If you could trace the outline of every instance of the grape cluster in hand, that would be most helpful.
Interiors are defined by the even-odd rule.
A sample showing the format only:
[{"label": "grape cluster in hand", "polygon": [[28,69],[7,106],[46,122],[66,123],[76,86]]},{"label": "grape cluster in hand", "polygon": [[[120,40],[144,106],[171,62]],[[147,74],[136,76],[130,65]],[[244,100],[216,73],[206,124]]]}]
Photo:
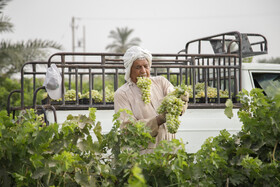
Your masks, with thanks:
[{"label": "grape cluster in hand", "polygon": [[182,85],[180,86],[175,87],[175,90],[166,96],[163,100],[160,106],[157,110],[158,113],[161,114],[167,114],[165,115],[166,119],[166,123],[168,131],[169,132],[174,134],[175,133],[176,133],[179,127],[180,123],[179,117],[183,110],[185,103],[180,97],[185,94],[188,86]]},{"label": "grape cluster in hand", "polygon": [[142,99],[146,105],[147,104],[150,103],[150,98],[151,92],[150,94],[151,87],[151,83],[152,85],[151,79],[147,77],[138,77],[137,80],[137,86],[141,89],[142,93]]}]

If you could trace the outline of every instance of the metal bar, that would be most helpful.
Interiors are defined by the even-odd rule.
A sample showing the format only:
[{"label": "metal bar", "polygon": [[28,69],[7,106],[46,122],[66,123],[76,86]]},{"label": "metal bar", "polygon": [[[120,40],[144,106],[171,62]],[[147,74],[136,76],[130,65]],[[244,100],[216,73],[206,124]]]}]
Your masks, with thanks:
[{"label": "metal bar", "polygon": [[[210,74],[209,76],[210,72],[208,67],[206,77],[208,81],[208,85],[210,85]],[[207,58],[207,65],[209,65],[209,58]]]},{"label": "metal bar", "polygon": [[20,80],[21,84],[21,90],[20,88],[21,92],[20,90],[21,100],[21,108],[24,108],[24,69],[25,65],[23,65],[21,69],[21,82]]},{"label": "metal bar", "polygon": [[83,91],[83,74],[79,74],[80,80],[80,92],[82,95]]},{"label": "metal bar", "polygon": [[[36,74],[33,74],[33,94],[36,88]],[[32,65],[33,72],[36,72],[36,66],[37,65],[33,64]]]},{"label": "metal bar", "polygon": [[215,60],[216,60],[214,57],[213,62],[213,87],[216,87],[216,80],[215,73],[216,75],[215,70]]},{"label": "metal bar", "polygon": [[39,108],[41,108],[43,112],[44,116],[44,120],[47,126],[49,125],[49,121],[47,119],[46,111],[44,107],[40,105],[36,107],[36,109]]},{"label": "metal bar", "polygon": [[89,70],[89,105],[92,106],[92,96],[91,91],[93,88],[93,75],[91,71],[91,67]]},{"label": "metal bar", "polygon": [[[223,79],[224,85],[223,83],[224,87],[223,89],[225,90],[227,88],[226,85],[226,69],[224,66],[223,71]],[[223,57],[223,63],[225,67],[226,65],[226,57]]]},{"label": "metal bar", "polygon": [[[236,97],[237,93],[237,75],[236,68],[234,68],[234,96],[232,97]],[[234,65],[236,65],[236,58],[234,58]]]},{"label": "metal bar", "polygon": [[231,75],[230,68],[228,68],[228,86],[229,98],[233,98],[230,96],[232,95],[231,92]]},{"label": "metal bar", "polygon": [[68,90],[71,90],[71,81],[72,75],[71,77],[72,72],[71,74],[72,70],[72,68],[69,67],[68,70],[69,74],[68,77],[69,81],[68,79],[69,86],[68,84]]},{"label": "metal bar", "polygon": [[[106,104],[105,97],[105,69],[103,66],[102,71],[102,82],[103,96],[103,104]],[[105,64],[105,60],[104,56],[100,57],[102,58],[102,64]]]},{"label": "metal bar", "polygon": [[7,109],[8,117],[10,114],[10,102],[12,94],[17,93],[21,93],[21,90],[14,90],[10,92],[7,99]]},{"label": "metal bar", "polygon": [[218,104],[220,104],[220,96],[219,91],[221,86],[220,83],[221,74],[220,70],[221,72],[221,68],[217,68],[217,75],[218,73],[217,78],[217,94]]},{"label": "metal bar", "polygon": [[204,87],[205,91],[205,103],[208,103],[208,96],[207,89],[208,85],[207,82],[208,84],[207,76],[205,75],[207,70],[209,69],[204,70],[206,69],[203,69],[203,76],[205,77],[204,82],[205,89]]},{"label": "metal bar", "polygon": [[192,82],[193,80],[192,84],[193,90],[193,103],[196,103],[195,92],[195,86],[196,82],[195,75],[196,77],[195,73],[195,69],[193,68],[192,67],[192,72],[193,76],[191,77],[193,77]]},{"label": "metal bar", "polygon": [[37,96],[38,91],[42,89],[45,89],[45,86],[42,86],[38,88],[34,91],[33,96],[33,108],[37,107],[36,106],[36,102]]},{"label": "metal bar", "polygon": [[76,98],[76,102],[75,102],[77,106],[79,103],[78,90],[78,70],[79,69],[75,68],[75,84]]},{"label": "metal bar", "polygon": [[167,68],[167,78],[170,82],[170,68]]},{"label": "metal bar", "polygon": [[[64,70],[65,72],[64,67],[63,68],[62,66],[62,85],[64,86],[61,87],[62,91],[62,104],[65,105],[65,96],[64,98],[65,91],[64,84],[65,86],[64,79]],[[61,57],[61,61],[62,65],[65,66],[65,55],[62,55]]]},{"label": "metal bar", "polygon": [[119,78],[118,68],[115,69],[116,73],[115,71],[114,84],[115,82],[114,86],[114,90],[115,92],[118,88],[118,84],[119,80],[118,76]]}]

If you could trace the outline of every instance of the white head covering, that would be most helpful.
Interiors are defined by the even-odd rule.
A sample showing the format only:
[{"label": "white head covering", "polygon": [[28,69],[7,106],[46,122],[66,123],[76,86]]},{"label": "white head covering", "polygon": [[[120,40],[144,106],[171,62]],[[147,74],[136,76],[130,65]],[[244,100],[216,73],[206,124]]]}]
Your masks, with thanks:
[{"label": "white head covering", "polygon": [[148,61],[150,68],[152,64],[152,56],[150,52],[148,50],[144,49],[141,48],[137,46],[133,46],[128,49],[127,50],[123,57],[124,64],[125,68],[125,79],[127,82],[131,82],[130,74],[132,65],[134,61],[140,58],[144,58]]},{"label": "white head covering", "polygon": [[45,80],[43,84],[45,87],[50,98],[56,100],[62,97],[62,78],[58,69],[56,65],[55,64],[51,64],[51,65],[47,70]]}]

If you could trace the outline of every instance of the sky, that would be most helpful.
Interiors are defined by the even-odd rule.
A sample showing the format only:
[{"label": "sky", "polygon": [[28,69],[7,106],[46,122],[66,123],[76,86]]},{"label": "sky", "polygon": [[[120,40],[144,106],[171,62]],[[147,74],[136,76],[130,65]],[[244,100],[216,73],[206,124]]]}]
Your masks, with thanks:
[{"label": "sky", "polygon": [[73,47],[72,42],[72,30],[71,23],[73,16],[75,21],[75,51],[83,51],[83,48],[77,46],[79,40],[85,39],[85,52],[109,52],[104,49],[114,40],[108,38],[110,31],[119,28],[127,27],[134,30],[131,37],[139,37],[142,41],[140,46],[147,49],[153,53],[176,53],[182,49],[188,41],[203,37],[231,31],[238,31],[242,33],[256,33],[264,35],[268,41],[268,55],[262,56],[260,58],[280,57],[280,0],[12,0],[3,10],[4,15],[9,16],[14,26],[14,32],[0,35],[2,39],[13,41],[26,41],[30,39],[37,39],[52,40],[64,46],[63,51],[67,52],[71,52]]}]

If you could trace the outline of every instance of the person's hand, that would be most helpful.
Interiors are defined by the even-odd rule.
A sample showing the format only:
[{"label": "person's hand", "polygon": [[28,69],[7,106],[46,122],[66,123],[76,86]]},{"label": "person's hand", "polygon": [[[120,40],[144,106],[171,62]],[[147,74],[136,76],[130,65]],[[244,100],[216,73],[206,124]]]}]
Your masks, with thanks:
[{"label": "person's hand", "polygon": [[180,98],[183,99],[181,100],[185,102],[185,106],[184,104],[182,112],[180,115],[181,116],[184,114],[188,106],[189,96],[189,92],[188,94],[187,90],[183,96],[182,94]]},{"label": "person's hand", "polygon": [[159,126],[166,122],[166,120],[165,113],[163,114],[158,114],[160,115],[156,116],[157,122]]}]

